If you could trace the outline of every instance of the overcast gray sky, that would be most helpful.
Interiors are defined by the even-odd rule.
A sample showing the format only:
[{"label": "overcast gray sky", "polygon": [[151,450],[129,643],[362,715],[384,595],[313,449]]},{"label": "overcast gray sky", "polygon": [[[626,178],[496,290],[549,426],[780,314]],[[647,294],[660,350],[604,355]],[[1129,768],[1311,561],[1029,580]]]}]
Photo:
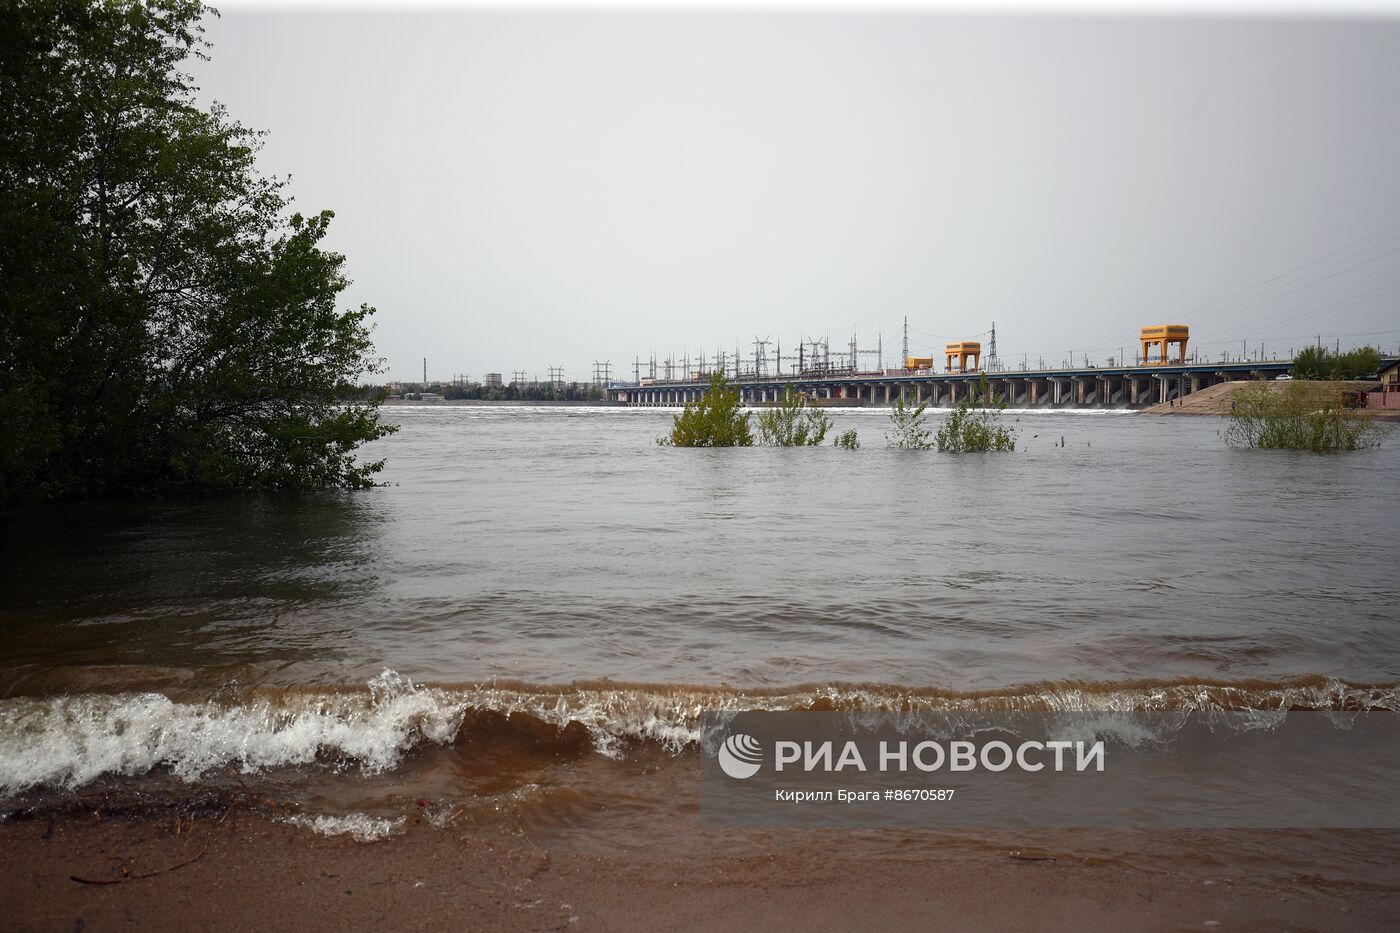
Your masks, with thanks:
[{"label": "overcast gray sky", "polygon": [[377,306],[376,342],[393,378],[418,379],[426,355],[431,379],[564,365],[566,378],[587,380],[597,359],[630,377],[634,355],[697,355],[771,336],[789,355],[800,338],[826,337],[844,348],[854,329],[866,349],[883,333],[885,366],[897,366],[902,320],[908,315],[913,353],[985,333],[994,321],[1005,362],[1115,357],[1143,324],[1182,322],[1210,358],[1245,341],[1284,351],[1313,339],[1400,345],[1400,22],[1005,15],[981,18],[942,13],[417,10],[261,11],[235,8],[207,25],[214,60],[193,69],[207,99],[222,100],[242,123],[271,132],[260,163],[267,173],[288,175],[301,210],[335,209],[330,246],[346,254],[354,284],[345,303]]}]

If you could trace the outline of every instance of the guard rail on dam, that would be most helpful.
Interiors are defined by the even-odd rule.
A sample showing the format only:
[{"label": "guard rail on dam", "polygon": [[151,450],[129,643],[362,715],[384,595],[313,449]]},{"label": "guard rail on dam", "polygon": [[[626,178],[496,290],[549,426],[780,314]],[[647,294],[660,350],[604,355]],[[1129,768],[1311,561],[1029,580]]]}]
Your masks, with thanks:
[{"label": "guard rail on dam", "polygon": [[[1262,362],[1161,364],[1125,367],[955,373],[918,372],[903,374],[860,373],[787,375],[758,378],[743,376],[733,382],[746,405],[765,405],[779,400],[786,385],[834,406],[891,406],[901,399],[914,404],[927,403],[934,407],[950,407],[973,391],[985,374],[989,387],[1012,408],[1136,408],[1176,400],[1221,382],[1273,378],[1290,372],[1292,360]],[[708,386],[708,379],[609,388],[608,395],[612,401],[639,406],[679,406],[698,398]]]}]

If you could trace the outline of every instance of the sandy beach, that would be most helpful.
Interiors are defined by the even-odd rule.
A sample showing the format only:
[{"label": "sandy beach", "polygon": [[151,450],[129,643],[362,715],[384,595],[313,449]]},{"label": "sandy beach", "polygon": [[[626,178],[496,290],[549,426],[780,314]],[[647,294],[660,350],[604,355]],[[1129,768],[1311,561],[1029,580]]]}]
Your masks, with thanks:
[{"label": "sandy beach", "polygon": [[[953,842],[942,855],[926,851],[936,840],[905,835],[747,831],[720,837],[658,822],[654,833],[609,851],[512,833],[436,829],[420,818],[398,836],[375,842],[320,836],[258,814],[236,811],[175,820],[150,817],[71,816],[6,822],[0,829],[0,915],[11,930],[374,928],[534,930],[844,929],[1157,930],[1379,930],[1392,928],[1400,900],[1398,887],[1330,879],[1324,865],[1311,874],[1281,875],[1264,862],[1245,872],[1225,868],[1233,838],[1227,833],[1195,834],[1205,844],[1193,869],[1148,868],[1086,854],[1095,848],[1081,833],[1039,834],[1039,847],[974,853]],[[1150,855],[1152,837],[1138,833],[1133,845]],[[1358,844],[1375,844],[1376,835],[1357,834]]]}]

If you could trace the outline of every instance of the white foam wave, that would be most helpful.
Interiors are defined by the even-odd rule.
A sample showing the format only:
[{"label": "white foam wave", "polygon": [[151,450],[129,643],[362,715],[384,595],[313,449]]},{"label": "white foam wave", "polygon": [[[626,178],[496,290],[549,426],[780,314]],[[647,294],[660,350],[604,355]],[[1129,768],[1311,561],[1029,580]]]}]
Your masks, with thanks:
[{"label": "white foam wave", "polygon": [[0,704],[0,795],[38,786],[78,787],[102,775],[135,775],[161,766],[190,781],[217,767],[236,767],[248,773],[270,767],[313,763],[320,755],[352,760],[371,773],[396,766],[403,753],[421,740],[443,743],[453,739],[465,709],[465,700],[448,701],[438,692],[418,689],[399,676],[387,671],[372,682],[369,693],[318,694],[287,701],[256,700],[231,706],[214,702],[178,703],[161,694],[91,694],[42,700],[15,700]]},{"label": "white foam wave", "polygon": [[1260,687],[1179,684],[1105,688],[1092,685],[1049,684],[1023,692],[996,695],[927,693],[890,687],[833,686],[754,694],[705,688],[584,687],[548,689],[484,686],[455,689],[421,686],[387,669],[362,690],[282,693],[270,697],[253,692],[236,701],[177,702],[160,693],[95,694],[0,701],[0,798],[38,787],[77,788],[105,775],[140,775],[161,767],[189,782],[216,769],[233,768],[248,773],[289,766],[358,767],[368,774],[394,769],[414,746],[453,743],[469,710],[526,715],[561,729],[577,724],[586,729],[598,754],[621,759],[631,742],[644,742],[674,752],[700,744],[700,714],[761,710],[827,709],[861,713],[940,711],[979,714],[1013,711],[1106,712],[1177,710],[1400,709],[1400,687],[1355,687],[1334,681]]},{"label": "white foam wave", "polygon": [[373,817],[367,814],[357,813],[342,816],[322,815],[311,816],[299,814],[283,818],[284,822],[311,830],[322,835],[330,836],[349,835],[359,842],[376,842],[404,832],[407,818],[401,817],[394,819]]}]

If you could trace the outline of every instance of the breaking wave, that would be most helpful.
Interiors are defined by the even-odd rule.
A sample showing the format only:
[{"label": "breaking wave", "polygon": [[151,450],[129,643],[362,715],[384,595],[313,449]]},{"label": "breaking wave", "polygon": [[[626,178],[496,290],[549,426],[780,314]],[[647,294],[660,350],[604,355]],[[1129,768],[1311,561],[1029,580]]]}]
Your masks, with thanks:
[{"label": "breaking wave", "polygon": [[650,744],[676,754],[698,743],[701,713],[752,710],[791,710],[918,713],[941,712],[1337,711],[1400,710],[1400,685],[1359,685],[1318,677],[1281,682],[1202,683],[1198,682],[1048,683],[1008,691],[958,692],[879,685],[830,685],[761,690],[600,682],[559,687],[504,684],[442,686],[417,684],[388,669],[362,687],[246,688],[200,698],[156,692],[98,693],[0,700],[0,798],[37,788],[75,789],[104,776],[134,776],[161,769],[190,782],[219,768],[250,773],[288,766],[356,768],[369,775],[395,769],[415,747],[456,745],[465,755],[489,743],[509,742],[537,746],[557,755],[595,754],[621,759],[634,744]]}]

